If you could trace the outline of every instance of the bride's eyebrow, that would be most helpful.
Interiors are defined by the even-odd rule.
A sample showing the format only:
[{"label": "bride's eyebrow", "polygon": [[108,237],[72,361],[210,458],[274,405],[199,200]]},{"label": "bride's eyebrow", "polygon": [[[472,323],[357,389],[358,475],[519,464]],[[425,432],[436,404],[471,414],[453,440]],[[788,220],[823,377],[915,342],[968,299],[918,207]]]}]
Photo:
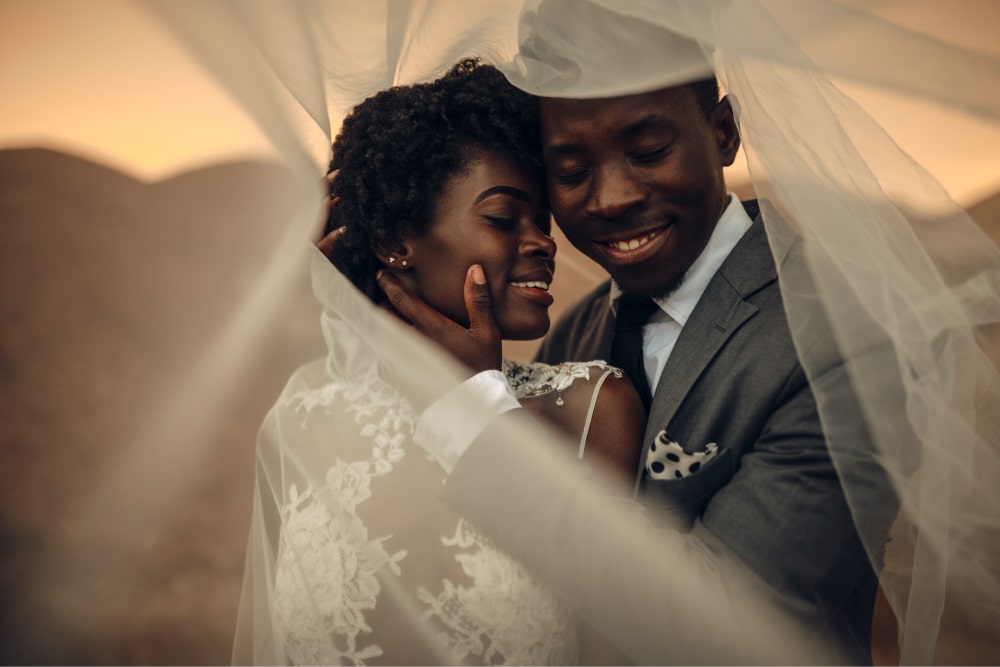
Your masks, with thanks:
[{"label": "bride's eyebrow", "polygon": [[500,185],[489,188],[478,195],[473,203],[476,204],[495,194],[505,194],[520,200],[526,203],[530,203],[530,197],[528,193],[519,189],[508,186],[504,186]]}]

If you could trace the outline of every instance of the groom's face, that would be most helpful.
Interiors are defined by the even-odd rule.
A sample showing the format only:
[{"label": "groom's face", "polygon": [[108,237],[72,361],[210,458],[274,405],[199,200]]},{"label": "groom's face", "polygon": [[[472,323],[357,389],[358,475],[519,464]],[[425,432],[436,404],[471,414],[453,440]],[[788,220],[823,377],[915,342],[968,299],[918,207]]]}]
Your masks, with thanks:
[{"label": "groom's face", "polygon": [[723,102],[707,118],[690,87],[680,86],[637,95],[584,100],[545,98],[541,100],[541,125],[548,192],[554,218],[572,244],[604,268],[624,290],[654,296],[672,291],[706,246],[727,200],[722,168],[732,163],[740,141],[728,102]]}]

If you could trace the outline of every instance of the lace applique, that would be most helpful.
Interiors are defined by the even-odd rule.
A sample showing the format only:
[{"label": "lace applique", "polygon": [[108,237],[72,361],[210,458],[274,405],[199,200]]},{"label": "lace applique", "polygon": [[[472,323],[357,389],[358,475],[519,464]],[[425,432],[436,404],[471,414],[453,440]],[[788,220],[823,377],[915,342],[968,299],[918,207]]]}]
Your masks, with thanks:
[{"label": "lace applique", "polygon": [[517,562],[494,548],[464,520],[460,520],[452,538],[442,538],[442,545],[468,550],[454,556],[472,582],[470,586],[459,586],[445,578],[442,592],[436,597],[423,588],[418,590],[419,599],[429,606],[423,618],[437,617],[449,630],[438,636],[449,649],[450,659],[457,664],[467,663],[471,655],[490,665],[503,664],[530,665],[573,664],[577,656],[577,637],[573,618],[552,593],[535,581]]},{"label": "lace applique", "polygon": [[[354,461],[337,460],[327,471],[322,486],[299,492],[295,485],[289,486],[288,501],[280,509],[284,526],[279,542],[274,595],[275,617],[284,633],[284,652],[293,663],[362,665],[384,653],[380,646],[363,638],[372,631],[365,614],[374,608],[382,587],[376,574],[383,567],[399,577],[406,550],[390,553],[386,548],[390,535],[372,539],[356,510],[372,496],[372,479],[389,474],[405,455],[404,446],[415,430],[417,415],[408,402],[372,369],[351,381],[291,394],[286,403],[302,416],[301,427],[307,430],[309,414],[317,409],[331,415],[350,414],[364,436],[373,442],[370,458]],[[424,588],[416,589],[420,600],[427,605],[424,618],[437,618],[446,629],[440,636],[455,662],[481,661],[487,664],[572,664],[577,658],[576,618],[518,564],[479,535],[461,519],[452,537],[441,538],[442,546],[459,551],[453,556],[470,580],[463,586],[443,578],[441,592],[436,596]],[[578,378],[589,379],[591,368],[607,369],[605,362],[569,363],[554,366],[504,362],[505,376],[519,398],[566,390]]]},{"label": "lace applique", "polygon": [[[585,362],[566,362],[556,365],[551,365],[537,362],[529,364],[523,364],[509,360],[503,360],[503,372],[516,397],[521,398],[534,397],[557,392],[556,405],[563,405],[562,394],[577,379],[590,380],[591,369],[596,368],[603,370],[609,369],[608,363],[602,360],[596,360]],[[622,371],[613,368],[614,377],[622,378]]]},{"label": "lace applique", "polygon": [[[463,520],[459,520],[454,536],[442,539],[442,544],[462,551],[454,556],[472,582],[460,586],[445,578],[442,591],[436,596],[423,588],[418,591],[419,599],[428,606],[424,618],[437,618],[447,629],[439,637],[449,649],[451,661],[468,664],[473,658],[488,664],[573,664],[577,658],[577,641],[575,617],[561,604],[553,593],[535,581],[521,565],[494,547]],[[553,393],[560,394],[580,378],[590,380],[592,369],[608,370],[609,366],[605,361],[569,362],[554,366],[541,363],[526,364],[505,360],[503,366],[504,375],[518,399]],[[621,372],[613,369],[614,374],[620,378]]]},{"label": "lace applique", "polygon": [[274,601],[276,618],[286,631],[285,652],[295,664],[364,664],[365,660],[381,655],[383,650],[375,644],[358,647],[358,635],[371,631],[362,612],[374,608],[380,585],[374,573],[385,565],[398,576],[401,572],[397,563],[407,555],[405,550],[389,555],[383,544],[390,536],[369,540],[367,527],[344,503],[333,513],[325,502],[318,502],[309,489],[300,495],[293,484],[289,492],[291,502],[283,508],[285,525],[278,556]]},{"label": "lace applique", "polygon": [[384,566],[397,575],[402,574],[398,564],[408,554],[404,549],[390,554],[383,545],[391,536],[369,539],[368,528],[356,513],[357,507],[371,497],[371,480],[389,473],[404,456],[403,442],[412,434],[417,416],[411,406],[372,370],[348,387],[328,385],[319,390],[293,394],[287,401],[304,414],[302,428],[310,411],[322,407],[329,413],[333,409],[344,409],[361,427],[360,435],[374,440],[370,459],[348,462],[338,459],[325,475],[325,484],[317,490],[310,487],[300,494],[295,484],[289,487],[289,502],[280,508],[284,527],[280,537],[275,580],[275,616],[286,633],[284,645],[286,654],[295,664],[360,664],[383,653],[378,645],[359,646],[359,635],[372,632],[363,613],[374,608],[381,588],[375,573]]},{"label": "lace applique", "polygon": [[[286,404],[302,416],[301,427],[306,430],[308,414],[315,409],[322,408],[329,414],[335,402],[340,402],[337,409],[353,415],[355,423],[362,425],[361,436],[374,439],[372,454],[377,475],[387,474],[404,457],[403,442],[412,436],[418,419],[417,413],[406,399],[377,375],[375,368],[371,368],[366,373],[356,376],[348,383],[329,384],[315,390],[296,392],[288,397]],[[373,418],[380,414],[378,419]]]}]

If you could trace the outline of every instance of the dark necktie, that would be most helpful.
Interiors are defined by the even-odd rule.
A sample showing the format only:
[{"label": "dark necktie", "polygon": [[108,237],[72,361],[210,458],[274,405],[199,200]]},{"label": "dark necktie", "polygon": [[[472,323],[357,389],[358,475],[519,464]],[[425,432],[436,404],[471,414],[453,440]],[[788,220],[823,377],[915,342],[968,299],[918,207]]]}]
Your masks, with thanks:
[{"label": "dark necktie", "polygon": [[617,312],[614,338],[612,342],[611,364],[620,368],[627,374],[637,389],[648,411],[652,398],[649,381],[645,373],[642,343],[642,328],[658,307],[651,298],[626,293],[621,296],[617,304]]}]

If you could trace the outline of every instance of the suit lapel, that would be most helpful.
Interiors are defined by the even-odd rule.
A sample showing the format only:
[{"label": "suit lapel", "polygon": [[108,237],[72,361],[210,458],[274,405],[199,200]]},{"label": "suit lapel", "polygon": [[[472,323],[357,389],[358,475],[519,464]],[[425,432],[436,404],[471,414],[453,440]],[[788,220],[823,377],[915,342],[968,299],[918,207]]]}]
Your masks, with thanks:
[{"label": "suit lapel", "polygon": [[[716,275],[706,290],[697,307],[684,327],[664,368],[652,402],[646,437],[647,441],[670,422],[681,401],[687,394],[701,373],[739,326],[757,312],[757,308],[747,302],[727,283]],[[707,301],[711,307],[702,307]]]},{"label": "suit lapel", "polygon": [[778,278],[762,221],[758,217],[712,279],[681,332],[664,369],[654,395],[644,440],[644,449],[637,474],[637,483],[641,475],[647,449],[655,436],[670,423],[682,401],[704,370],[738,328],[757,312],[758,308],[744,299]]}]

